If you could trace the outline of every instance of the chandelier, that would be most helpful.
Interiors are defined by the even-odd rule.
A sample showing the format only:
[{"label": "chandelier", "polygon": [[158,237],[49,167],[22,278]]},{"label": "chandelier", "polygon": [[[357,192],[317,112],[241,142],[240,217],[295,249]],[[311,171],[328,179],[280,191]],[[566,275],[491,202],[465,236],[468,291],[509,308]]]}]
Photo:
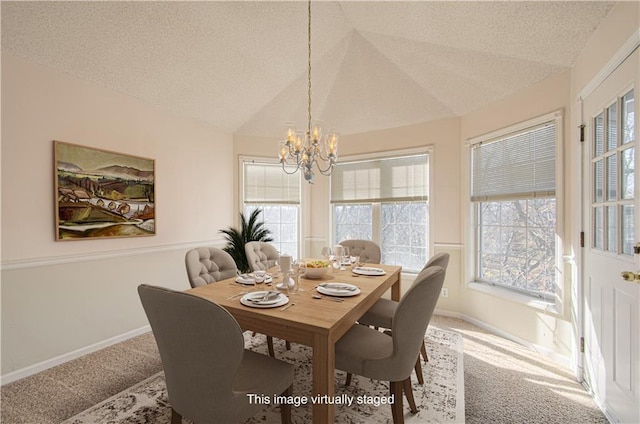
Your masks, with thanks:
[{"label": "chandelier", "polygon": [[[308,118],[306,131],[297,131],[293,122],[287,122],[286,141],[280,142],[279,158],[284,172],[288,174],[293,174],[301,169],[306,182],[313,184],[315,175],[314,166],[323,175],[330,175],[337,160],[338,140],[338,135],[334,130],[323,137],[320,121],[315,121],[312,127],[311,99],[311,0],[308,0]],[[287,171],[287,165],[297,167],[292,172]],[[325,165],[319,163],[324,161]]]}]

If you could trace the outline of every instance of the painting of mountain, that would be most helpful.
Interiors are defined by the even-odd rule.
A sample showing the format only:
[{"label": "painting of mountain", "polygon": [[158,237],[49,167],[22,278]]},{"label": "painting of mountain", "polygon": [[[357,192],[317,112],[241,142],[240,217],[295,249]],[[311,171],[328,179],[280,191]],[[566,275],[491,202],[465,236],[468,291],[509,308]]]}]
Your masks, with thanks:
[{"label": "painting of mountain", "polygon": [[55,217],[56,227],[56,241],[122,237],[155,236],[155,160],[84,146],[54,140],[55,183],[56,205]]}]

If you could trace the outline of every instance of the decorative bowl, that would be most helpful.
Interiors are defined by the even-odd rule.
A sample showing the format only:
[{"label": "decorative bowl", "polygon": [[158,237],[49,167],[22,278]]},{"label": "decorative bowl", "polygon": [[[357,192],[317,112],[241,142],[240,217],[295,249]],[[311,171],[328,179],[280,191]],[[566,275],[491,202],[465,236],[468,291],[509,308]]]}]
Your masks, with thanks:
[{"label": "decorative bowl", "polygon": [[314,279],[322,278],[328,271],[330,266],[329,262],[322,260],[311,260],[306,262],[306,271],[304,275],[305,278]]}]

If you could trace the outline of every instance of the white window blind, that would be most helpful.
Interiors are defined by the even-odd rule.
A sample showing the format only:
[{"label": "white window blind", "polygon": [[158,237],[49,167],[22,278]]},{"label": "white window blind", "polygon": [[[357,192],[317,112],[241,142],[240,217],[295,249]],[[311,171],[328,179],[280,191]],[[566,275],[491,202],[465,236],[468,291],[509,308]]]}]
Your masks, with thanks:
[{"label": "white window blind", "polygon": [[335,166],[331,178],[331,203],[354,203],[428,200],[428,154],[410,156],[340,163]]},{"label": "white window blind", "polygon": [[244,200],[245,204],[300,204],[300,177],[299,173],[289,175],[284,172],[280,164],[257,163],[252,162],[244,162]]},{"label": "white window blind", "polygon": [[555,196],[556,184],[555,172],[557,130],[555,121],[551,121],[519,131],[497,139],[480,142],[472,147],[471,201],[503,200],[517,198]]}]

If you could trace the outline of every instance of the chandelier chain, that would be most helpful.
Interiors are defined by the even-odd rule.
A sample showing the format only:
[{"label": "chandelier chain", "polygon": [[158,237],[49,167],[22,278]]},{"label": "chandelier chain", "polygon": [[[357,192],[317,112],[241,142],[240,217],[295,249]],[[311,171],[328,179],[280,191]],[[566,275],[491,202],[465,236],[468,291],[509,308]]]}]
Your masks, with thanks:
[{"label": "chandelier chain", "polygon": [[[296,129],[294,122],[288,122],[286,141],[282,142],[278,156],[284,172],[289,175],[301,170],[306,181],[312,185],[315,174],[313,168],[317,168],[318,173],[325,176],[331,174],[338,157],[338,134],[333,130],[328,134],[323,134],[318,122],[313,124],[312,117],[312,56],[311,0],[308,0],[308,24],[307,28],[308,42],[308,69],[308,100],[307,104],[308,112],[307,130],[305,135]],[[326,162],[326,167],[321,166],[320,162]],[[287,165],[294,167],[290,172]]]},{"label": "chandelier chain", "polygon": [[311,135],[311,122],[312,118],[311,111],[311,96],[312,92],[311,81],[311,0],[309,0],[308,3],[308,134]]}]

